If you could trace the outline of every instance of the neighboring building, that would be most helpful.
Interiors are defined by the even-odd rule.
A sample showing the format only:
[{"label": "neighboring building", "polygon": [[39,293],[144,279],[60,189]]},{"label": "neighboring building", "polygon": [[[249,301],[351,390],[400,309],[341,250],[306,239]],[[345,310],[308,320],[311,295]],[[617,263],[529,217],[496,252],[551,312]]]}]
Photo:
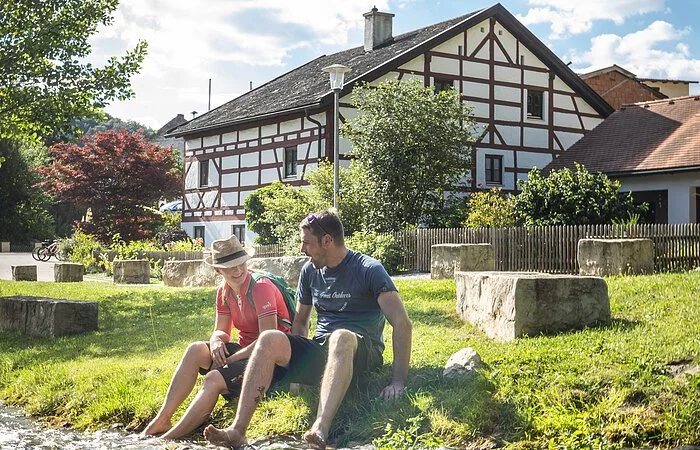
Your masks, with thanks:
[{"label": "neighboring building", "polygon": [[153,144],[163,147],[167,147],[171,146],[175,149],[179,151],[180,155],[184,158],[184,140],[180,138],[176,138],[171,136],[165,136],[170,132],[189,121],[185,119],[183,114],[179,114],[173,118],[159,129],[157,131],[155,136],[152,140]]},{"label": "neighboring building", "polygon": [[654,223],[700,223],[700,96],[688,96],[679,98],[661,100],[624,106],[610,116],[600,125],[547,166],[545,170],[567,167],[573,169],[575,162],[583,164],[589,172],[602,172],[613,178],[621,181],[621,190],[631,192],[636,201],[650,203],[649,220]]},{"label": "neighboring building", "polygon": [[619,109],[622,105],[668,98],[689,96],[689,85],[694,81],[666,80],[647,78],[638,78],[632,73],[617,65],[613,65],[606,68],[580,75],[582,79],[614,108]]},{"label": "neighboring building", "polygon": [[[322,158],[333,159],[333,95],[326,75],[320,69],[333,64],[342,64],[351,68],[340,101],[342,119],[352,118],[357,114],[349,103],[349,95],[356,82],[367,81],[374,86],[387,79],[417,78],[437,89],[452,87],[462,94],[462,100],[472,105],[482,133],[472,153],[472,165],[466,169],[466,186],[471,190],[498,186],[507,191],[516,191],[518,179],[525,179],[532,166],[543,167],[599,124],[613,109],[500,4],[485,9],[397,36],[392,36],[392,15],[374,10],[365,14],[365,44],[361,46],[313,60],[177,128],[170,135],[185,138],[185,197],[182,226],[194,237],[203,237],[207,245],[213,240],[234,232],[251,240],[254,236],[245,226],[244,200],[251,192],[276,180],[296,185],[306,185],[304,174],[314,169]],[[351,150],[349,142],[341,140],[341,160],[347,164]]]}]

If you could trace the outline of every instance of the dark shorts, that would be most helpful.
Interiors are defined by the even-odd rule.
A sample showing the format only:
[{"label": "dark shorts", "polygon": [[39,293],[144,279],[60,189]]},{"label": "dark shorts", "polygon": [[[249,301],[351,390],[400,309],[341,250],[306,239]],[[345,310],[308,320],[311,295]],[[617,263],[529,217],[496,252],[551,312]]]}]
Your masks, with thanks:
[{"label": "dark shorts", "polygon": [[[228,401],[230,401],[234,398],[239,396],[241,391],[243,377],[248,360],[244,360],[236,361],[215,369],[213,370],[220,372],[224,379],[229,393],[221,395]],[[229,354],[230,355],[242,349],[243,347],[236,343],[227,343],[226,348]],[[199,372],[201,375],[205,375],[211,370],[211,366],[207,369],[200,368]],[[206,342],[208,348],[210,349],[210,344]]]},{"label": "dark shorts", "polygon": [[[284,383],[297,383],[309,385],[319,385],[326,365],[328,353],[328,335],[319,338],[309,339],[299,336],[287,335],[291,348],[291,355],[288,367],[276,366],[273,378],[275,382]],[[381,351],[366,337],[356,334],[358,341],[358,346],[353,363],[353,382],[357,383],[369,372],[382,366],[383,361]]]}]

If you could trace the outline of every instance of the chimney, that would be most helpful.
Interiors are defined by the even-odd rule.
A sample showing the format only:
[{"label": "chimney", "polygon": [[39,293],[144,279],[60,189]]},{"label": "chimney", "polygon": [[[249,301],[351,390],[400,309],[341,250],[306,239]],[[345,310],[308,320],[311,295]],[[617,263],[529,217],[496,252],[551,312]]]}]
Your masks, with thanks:
[{"label": "chimney", "polygon": [[364,43],[364,50],[367,52],[377,48],[393,39],[392,32],[392,19],[395,14],[381,12],[374,6],[371,11],[364,14],[365,20]]}]

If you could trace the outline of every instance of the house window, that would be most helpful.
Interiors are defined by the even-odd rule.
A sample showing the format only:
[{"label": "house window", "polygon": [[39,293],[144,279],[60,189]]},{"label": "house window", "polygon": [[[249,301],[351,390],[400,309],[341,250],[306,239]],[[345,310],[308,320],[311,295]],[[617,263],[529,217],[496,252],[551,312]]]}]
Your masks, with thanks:
[{"label": "house window", "polygon": [[205,226],[194,226],[194,240],[201,239],[204,244],[205,228]]},{"label": "house window", "polygon": [[209,185],[209,160],[199,161],[199,187],[205,187]]},{"label": "house window", "polygon": [[527,117],[532,118],[543,119],[543,91],[536,91],[528,90],[527,95]]},{"label": "house window", "polygon": [[293,177],[297,177],[297,146],[285,148],[285,159],[284,157],[285,165],[285,178]]},{"label": "house window", "polygon": [[485,180],[487,184],[502,184],[502,156],[498,155],[485,155]]},{"label": "house window", "polygon": [[241,243],[245,243],[245,225],[232,225],[232,235],[235,235]]},{"label": "house window", "polygon": [[438,93],[449,89],[453,89],[454,87],[454,80],[446,79],[435,79],[433,88],[435,93]]}]

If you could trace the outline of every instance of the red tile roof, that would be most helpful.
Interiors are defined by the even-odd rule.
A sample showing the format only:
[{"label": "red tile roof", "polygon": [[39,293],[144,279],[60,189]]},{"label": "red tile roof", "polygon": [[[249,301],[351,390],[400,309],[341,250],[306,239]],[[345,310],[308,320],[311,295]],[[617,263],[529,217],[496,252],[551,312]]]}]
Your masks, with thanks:
[{"label": "red tile roof", "polygon": [[567,167],[573,169],[575,161],[584,165],[589,172],[601,172],[613,175],[638,173],[679,171],[695,169],[700,169],[700,96],[684,97],[625,105],[588,133],[565,152],[546,166],[545,171]]}]

